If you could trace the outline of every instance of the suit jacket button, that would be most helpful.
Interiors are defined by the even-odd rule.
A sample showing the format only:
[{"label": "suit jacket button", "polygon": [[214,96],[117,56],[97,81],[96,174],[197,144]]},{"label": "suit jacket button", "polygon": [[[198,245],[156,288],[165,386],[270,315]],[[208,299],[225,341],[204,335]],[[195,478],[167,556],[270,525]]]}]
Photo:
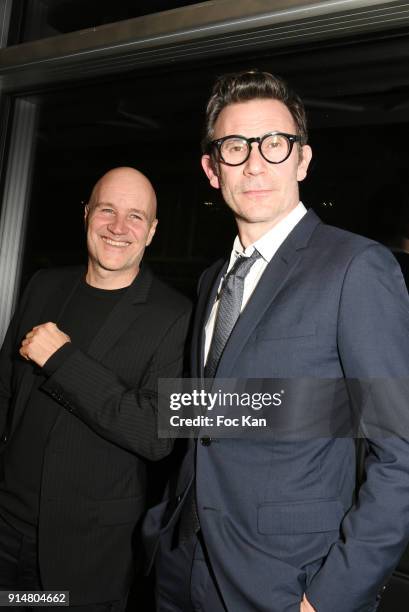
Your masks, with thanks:
[{"label": "suit jacket button", "polygon": [[5,444],[7,442],[8,438],[6,434],[4,434],[1,439],[1,441]]},{"label": "suit jacket button", "polygon": [[202,437],[200,440],[201,444],[204,446],[210,446],[211,442],[212,444],[212,439],[209,437]]}]

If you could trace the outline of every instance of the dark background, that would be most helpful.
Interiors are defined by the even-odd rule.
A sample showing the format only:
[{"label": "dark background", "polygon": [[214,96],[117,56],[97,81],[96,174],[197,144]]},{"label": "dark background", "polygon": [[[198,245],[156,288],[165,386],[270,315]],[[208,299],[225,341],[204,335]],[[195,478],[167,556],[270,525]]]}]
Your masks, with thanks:
[{"label": "dark background", "polygon": [[23,274],[23,282],[39,267],[70,264],[85,260],[83,233],[83,206],[96,180],[108,169],[122,165],[134,166],[146,174],[157,189],[159,205],[159,226],[154,240],[147,252],[147,258],[162,277],[189,295],[193,295],[198,275],[214,259],[229,252],[234,235],[234,223],[217,190],[210,188],[200,166],[200,143],[205,106],[215,75],[251,67],[267,70],[284,77],[306,102],[313,158],[307,179],[301,185],[301,197],[307,207],[313,207],[325,222],[383,240],[387,222],[402,231],[399,208],[408,206],[409,33],[403,30],[383,34],[269,51],[249,56],[181,64],[123,74],[115,78],[83,82],[33,96],[39,108],[35,161]]}]

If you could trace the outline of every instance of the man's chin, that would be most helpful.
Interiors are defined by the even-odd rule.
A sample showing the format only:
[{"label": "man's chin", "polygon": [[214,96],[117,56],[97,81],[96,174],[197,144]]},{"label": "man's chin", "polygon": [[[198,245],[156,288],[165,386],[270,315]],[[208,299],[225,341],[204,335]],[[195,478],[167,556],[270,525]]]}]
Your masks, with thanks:
[{"label": "man's chin", "polygon": [[129,262],[129,263],[110,261],[103,260],[98,262],[98,266],[100,270],[108,273],[110,272],[114,273],[129,272],[133,269],[136,269],[138,266],[134,263]]},{"label": "man's chin", "polygon": [[124,273],[129,272],[134,268],[136,268],[136,266],[118,266],[110,264],[105,264],[101,266],[102,270],[107,271],[105,272],[120,273]]},{"label": "man's chin", "polygon": [[237,221],[244,222],[248,224],[274,224],[274,218],[271,214],[269,215],[259,213],[259,214],[240,211],[234,214]]}]

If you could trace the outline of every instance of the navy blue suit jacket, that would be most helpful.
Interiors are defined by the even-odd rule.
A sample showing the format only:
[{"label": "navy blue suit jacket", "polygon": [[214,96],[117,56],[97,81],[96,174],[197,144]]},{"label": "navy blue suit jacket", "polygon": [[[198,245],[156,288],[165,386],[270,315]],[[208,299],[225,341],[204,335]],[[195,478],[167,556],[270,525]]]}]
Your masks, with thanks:
[{"label": "navy blue suit jacket", "polygon": [[[191,483],[196,459],[196,494],[200,522],[211,564],[228,611],[239,612],[298,612],[304,591],[317,612],[365,612],[375,609],[377,594],[399,560],[409,536],[409,440],[395,436],[369,439],[365,481],[355,501],[356,463],[355,443],[351,437],[312,438],[295,442],[286,440],[216,439],[210,445],[192,444],[181,468],[175,494],[180,503],[164,529],[172,527]],[[232,333],[219,363],[216,378],[252,378],[379,379],[405,381],[409,373],[409,299],[399,267],[387,249],[365,238],[323,224],[310,210],[286,239],[266,269]],[[192,376],[203,376],[204,325],[208,317],[226,264],[216,263],[202,277],[193,333]],[[408,413],[405,431],[409,431],[409,405]]]}]

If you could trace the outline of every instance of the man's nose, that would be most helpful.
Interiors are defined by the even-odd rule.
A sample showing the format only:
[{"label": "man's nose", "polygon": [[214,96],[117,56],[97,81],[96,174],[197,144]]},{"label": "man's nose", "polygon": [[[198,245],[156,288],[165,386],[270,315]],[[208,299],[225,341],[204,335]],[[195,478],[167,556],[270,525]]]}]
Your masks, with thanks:
[{"label": "man's nose", "polygon": [[254,174],[259,174],[265,171],[266,167],[266,162],[262,156],[257,142],[253,142],[250,146],[250,153],[249,157],[245,163],[245,173]]},{"label": "man's nose", "polygon": [[118,215],[117,215],[107,226],[109,230],[110,231],[114,234],[126,234],[128,231],[127,221],[125,217]]}]

